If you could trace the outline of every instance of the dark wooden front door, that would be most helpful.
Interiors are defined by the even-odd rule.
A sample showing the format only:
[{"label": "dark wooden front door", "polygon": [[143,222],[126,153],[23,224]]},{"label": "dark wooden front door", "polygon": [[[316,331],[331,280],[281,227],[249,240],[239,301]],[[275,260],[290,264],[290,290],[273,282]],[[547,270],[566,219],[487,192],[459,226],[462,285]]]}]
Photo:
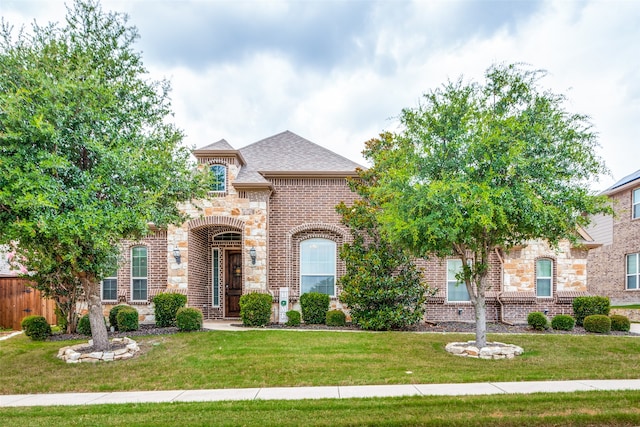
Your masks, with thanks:
[{"label": "dark wooden front door", "polygon": [[242,269],[242,256],[241,251],[226,251],[225,272],[225,294],[226,302],[225,317],[239,317],[240,313],[239,299],[242,294],[242,282],[243,278]]}]

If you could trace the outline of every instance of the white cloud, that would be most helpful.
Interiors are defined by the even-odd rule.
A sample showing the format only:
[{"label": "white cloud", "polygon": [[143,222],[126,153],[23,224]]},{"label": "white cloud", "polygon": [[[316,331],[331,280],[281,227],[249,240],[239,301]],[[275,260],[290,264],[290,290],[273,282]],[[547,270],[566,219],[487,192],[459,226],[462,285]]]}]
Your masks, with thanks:
[{"label": "white cloud", "polygon": [[[200,146],[224,138],[237,148],[287,129],[363,164],[360,154],[366,140],[391,127],[401,108],[417,106],[421,94],[463,74],[465,78],[479,80],[492,63],[524,62],[550,72],[541,84],[568,96],[568,110],[590,115],[601,140],[602,154],[615,177],[603,180],[601,188],[639,168],[640,146],[636,140],[640,133],[640,83],[636,77],[640,64],[636,41],[640,40],[640,2],[619,0],[563,1],[397,1],[356,2],[348,1],[263,2],[253,1],[168,1],[161,2],[112,0],[103,2],[103,9],[129,12],[132,24],[139,27],[144,61],[155,77],[169,77],[174,88],[172,94],[176,123],[187,132],[186,144]],[[62,1],[3,0],[0,13],[11,22],[62,20],[65,12]]]}]

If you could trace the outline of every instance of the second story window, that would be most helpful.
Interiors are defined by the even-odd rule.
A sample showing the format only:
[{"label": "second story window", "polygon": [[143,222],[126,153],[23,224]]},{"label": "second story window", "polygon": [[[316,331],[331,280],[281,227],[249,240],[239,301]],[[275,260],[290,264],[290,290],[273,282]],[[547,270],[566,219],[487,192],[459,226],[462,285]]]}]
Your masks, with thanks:
[{"label": "second story window", "polygon": [[640,188],[636,188],[638,189],[633,190],[632,195],[633,193],[632,200],[632,219],[636,219],[640,218]]},{"label": "second story window", "polygon": [[213,165],[209,168],[213,177],[213,181],[211,191],[218,192],[226,192],[227,167],[223,165]]}]

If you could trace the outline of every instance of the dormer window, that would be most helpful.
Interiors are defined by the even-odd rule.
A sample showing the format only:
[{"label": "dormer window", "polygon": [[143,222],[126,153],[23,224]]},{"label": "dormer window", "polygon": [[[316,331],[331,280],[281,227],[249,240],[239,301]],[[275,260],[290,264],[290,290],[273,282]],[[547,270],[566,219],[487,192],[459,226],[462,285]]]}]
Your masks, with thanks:
[{"label": "dormer window", "polygon": [[226,186],[227,170],[226,166],[222,165],[213,165],[209,168],[213,177],[213,182],[211,187],[211,191],[216,192],[226,192]]},{"label": "dormer window", "polygon": [[636,219],[640,218],[640,188],[636,188],[638,189],[633,190],[632,195],[633,193],[632,210],[632,219]]}]

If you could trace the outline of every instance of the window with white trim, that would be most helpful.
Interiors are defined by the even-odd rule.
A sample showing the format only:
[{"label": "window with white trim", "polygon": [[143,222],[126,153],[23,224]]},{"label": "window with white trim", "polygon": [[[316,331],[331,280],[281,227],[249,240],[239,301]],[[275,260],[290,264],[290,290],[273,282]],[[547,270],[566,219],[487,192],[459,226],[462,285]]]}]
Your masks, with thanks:
[{"label": "window with white trim", "polygon": [[463,264],[461,259],[449,259],[447,262],[447,302],[463,302],[470,301],[469,293],[464,282],[459,281],[456,277],[462,270]]},{"label": "window with white trim", "polygon": [[633,190],[632,195],[633,193],[632,199],[633,197],[632,204],[632,219],[636,219],[640,218],[640,188],[636,188],[638,189]]},{"label": "window with white trim", "polygon": [[131,275],[132,297],[132,301],[146,301],[148,298],[148,269],[147,248],[143,246],[136,246],[131,248]]},{"label": "window with white trim", "polygon": [[633,254],[628,254],[626,257],[626,290],[640,290],[640,253],[635,253]]},{"label": "window with white trim", "polygon": [[212,251],[212,307],[220,307],[220,250],[215,247]]},{"label": "window with white trim", "polygon": [[117,274],[118,268],[117,263],[117,259],[113,259],[113,268],[108,272],[101,282],[101,299],[104,301],[117,301],[118,298],[117,293]]},{"label": "window with white trim", "polygon": [[335,296],[336,271],[336,243],[331,240],[320,238],[314,238],[305,240],[300,243],[300,272],[301,276],[300,283],[301,289],[300,294],[315,292],[326,294],[331,296]]},{"label": "window with white trim", "polygon": [[545,258],[541,258],[536,261],[536,297],[552,297],[553,279],[553,260]]},{"label": "window with white trim", "polygon": [[225,165],[214,165],[210,166],[210,170],[213,177],[212,188],[211,186],[211,191],[218,192],[225,192],[226,190],[227,169]]}]

